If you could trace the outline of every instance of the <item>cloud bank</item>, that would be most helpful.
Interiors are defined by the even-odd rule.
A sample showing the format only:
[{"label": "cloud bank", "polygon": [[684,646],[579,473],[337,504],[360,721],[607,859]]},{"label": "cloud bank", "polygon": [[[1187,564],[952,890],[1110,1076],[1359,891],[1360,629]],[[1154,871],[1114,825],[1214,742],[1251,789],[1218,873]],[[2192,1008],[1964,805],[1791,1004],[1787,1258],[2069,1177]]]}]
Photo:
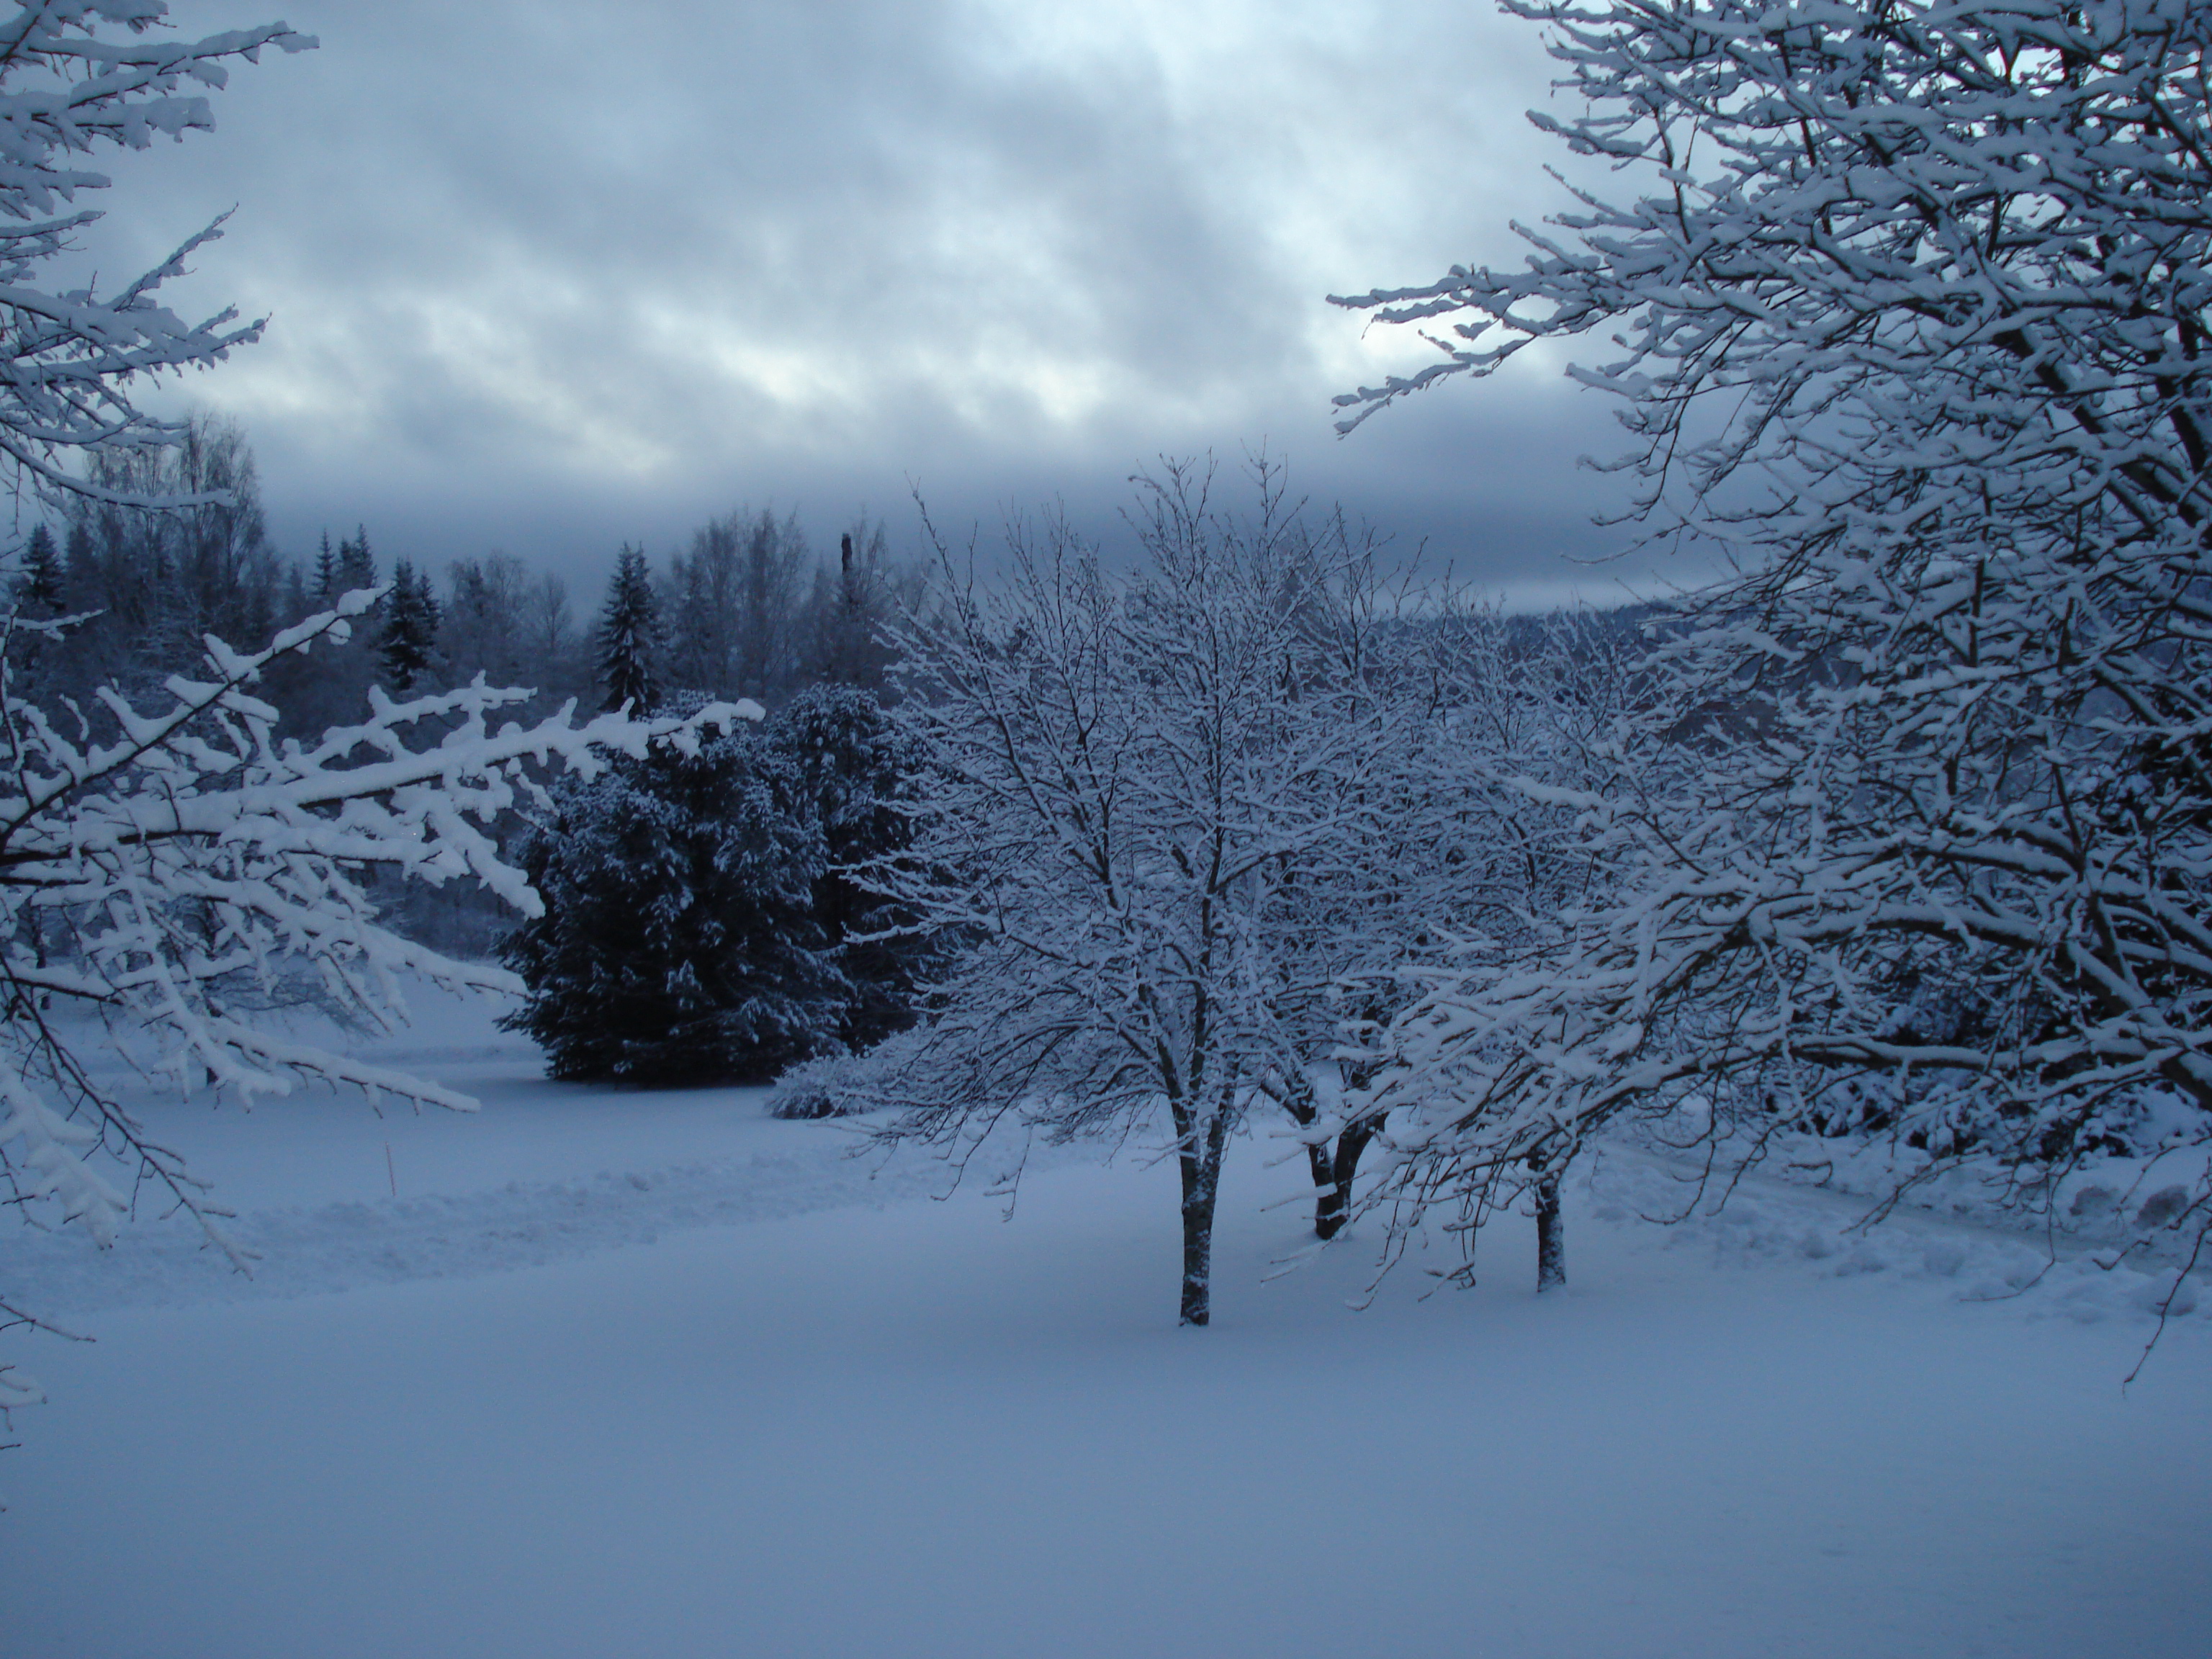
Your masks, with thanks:
[{"label": "cloud bank", "polygon": [[[240,70],[216,100],[216,132],[121,161],[91,252],[109,266],[153,260],[216,212],[240,210],[173,302],[270,317],[265,342],[185,389],[196,403],[239,418],[258,449],[276,532],[292,547],[362,521],[383,548],[433,562],[495,546],[596,573],[623,538],[664,551],[702,517],[742,501],[796,508],[822,534],[865,505],[910,532],[912,486],[954,524],[1059,495],[1083,519],[1109,520],[1127,474],[1158,453],[1287,454],[1297,481],[1496,587],[1603,592],[1615,574],[1563,566],[1625,540],[1588,522],[1619,490],[1574,462],[1620,447],[1605,407],[1532,362],[1481,387],[1450,386],[1335,439],[1330,395],[1424,356],[1419,342],[1369,333],[1324,295],[1431,279],[1454,261],[1517,259],[1510,220],[1534,221],[1564,199],[1522,112],[1547,98],[1548,64],[1528,26],[1456,3],[1035,4],[1012,0],[811,0],[811,3],[480,0],[467,7],[307,0],[285,9],[322,50]],[[178,27],[194,33],[272,15],[273,7],[177,0]]]}]

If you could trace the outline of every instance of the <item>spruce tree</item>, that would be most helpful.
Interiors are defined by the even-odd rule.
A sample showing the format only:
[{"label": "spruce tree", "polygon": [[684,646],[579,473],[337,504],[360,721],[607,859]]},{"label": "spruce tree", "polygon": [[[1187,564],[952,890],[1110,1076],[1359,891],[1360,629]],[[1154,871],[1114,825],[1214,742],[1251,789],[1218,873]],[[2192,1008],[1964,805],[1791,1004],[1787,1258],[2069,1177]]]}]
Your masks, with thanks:
[{"label": "spruce tree", "polygon": [[24,550],[21,568],[14,589],[17,603],[26,615],[44,618],[60,615],[65,605],[66,584],[64,569],[51,530],[43,521],[33,528]]},{"label": "spruce tree", "polygon": [[356,538],[351,540],[341,540],[338,550],[338,591],[343,592],[377,586],[376,565],[364,526],[357,526]]},{"label": "spruce tree", "polygon": [[620,551],[598,633],[596,665],[599,681],[605,689],[605,708],[616,711],[629,705],[636,714],[650,711],[658,702],[660,690],[655,671],[661,638],[658,607],[645,552],[624,544]]},{"label": "spruce tree", "polygon": [[339,567],[327,530],[322,532],[314,572],[314,597],[319,605],[327,605],[336,599],[341,592]]},{"label": "spruce tree", "polygon": [[641,760],[622,759],[599,778],[560,790],[557,817],[525,849],[525,866],[546,908],[504,942],[500,955],[529,988],[523,1007],[506,1021],[538,1041],[554,1078],[662,1084],[766,1081],[793,1061],[836,1049],[851,994],[811,908],[816,883],[824,872],[823,847],[814,826],[791,809],[795,792],[789,763],[757,729],[744,726],[690,755],[658,744]]},{"label": "spruce tree", "polygon": [[905,931],[915,920],[912,912],[871,890],[871,866],[898,859],[908,847],[915,782],[925,762],[914,735],[895,725],[870,691],[846,685],[821,685],[801,691],[768,726],[768,739],[782,758],[793,812],[818,838],[822,854],[811,894],[811,913],[833,960],[850,988],[839,1027],[839,1038],[850,1049],[866,1049],[912,1023],[918,985],[942,959],[945,947],[936,937]]},{"label": "spruce tree", "polygon": [[410,561],[400,560],[395,567],[392,590],[385,600],[385,622],[379,646],[380,667],[386,684],[398,692],[411,690],[423,678],[431,663],[438,619],[438,608],[426,574],[418,578]]}]

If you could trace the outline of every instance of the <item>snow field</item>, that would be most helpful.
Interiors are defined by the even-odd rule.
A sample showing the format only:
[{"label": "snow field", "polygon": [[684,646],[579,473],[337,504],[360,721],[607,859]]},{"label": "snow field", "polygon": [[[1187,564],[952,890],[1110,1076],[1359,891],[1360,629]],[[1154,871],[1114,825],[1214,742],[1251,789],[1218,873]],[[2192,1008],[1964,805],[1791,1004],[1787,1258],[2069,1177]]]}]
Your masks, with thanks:
[{"label": "snow field", "polygon": [[1616,1156],[1570,1195],[1570,1291],[1536,1300],[1525,1223],[1500,1224],[1473,1291],[1436,1286],[1448,1249],[1411,1255],[1362,1312],[1371,1237],[1269,1279],[1303,1244],[1296,1170],[1239,1143],[1224,1200],[1213,1328],[1174,1329],[1174,1174],[1126,1154],[1112,1169],[1064,1159],[1031,1175],[1012,1219],[978,1182],[936,1204],[919,1166],[869,1180],[832,1126],[769,1122],[750,1091],[631,1095],[538,1083],[526,1052],[433,1029],[440,1078],[483,1096],[481,1115],[379,1119],[336,1099],[173,1121],[271,1256],[252,1285],[217,1275],[146,1224],[89,1269],[40,1255],[18,1279],[100,1339],[27,1352],[54,1402],[18,1419],[23,1449],[0,1461],[0,1654],[135,1659],[704,1656],[1350,1655],[1612,1656],[2197,1656],[2212,1612],[2212,1357],[2202,1317],[2179,1319],[2140,1381],[2120,1389],[2152,1322],[2116,1291],[2086,1324],[2049,1278],[2009,1301],[1965,1301],[2028,1247],[1996,1232],[1913,1217],[1860,1244],[1836,1238],[1847,1201],[1763,1186],[1717,1220],[1655,1231],[1631,1213],[1673,1191],[1664,1170]]}]

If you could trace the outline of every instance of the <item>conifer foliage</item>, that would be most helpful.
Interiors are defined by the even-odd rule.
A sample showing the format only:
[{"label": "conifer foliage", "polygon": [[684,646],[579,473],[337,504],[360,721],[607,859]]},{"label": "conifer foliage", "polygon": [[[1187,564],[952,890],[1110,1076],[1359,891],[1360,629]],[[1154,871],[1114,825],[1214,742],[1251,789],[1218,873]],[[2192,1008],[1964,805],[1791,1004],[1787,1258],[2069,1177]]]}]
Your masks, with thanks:
[{"label": "conifer foliage", "polygon": [[379,644],[379,655],[385,683],[396,691],[405,693],[423,680],[431,667],[440,617],[439,607],[427,572],[418,574],[410,561],[401,560],[395,566],[391,591],[386,598],[383,633]]},{"label": "conifer foliage", "polygon": [[848,685],[822,685],[802,692],[776,714],[768,731],[789,768],[790,808],[818,844],[819,869],[811,890],[812,918],[850,991],[837,1034],[843,1047],[863,1049],[909,1024],[921,984],[944,954],[936,937],[915,927],[915,912],[888,900],[879,890],[884,872],[897,866],[909,849],[923,752],[912,731],[895,722],[872,693]]},{"label": "conifer foliage", "polygon": [[811,887],[822,866],[804,826],[786,810],[791,781],[782,758],[755,728],[742,728],[689,755],[665,746],[562,794],[555,820],[529,844],[525,865],[548,910],[509,939],[501,955],[531,988],[526,1005],[511,1020],[544,1047],[553,1077],[665,1083],[762,1079],[831,1042],[844,989],[811,914]]},{"label": "conifer foliage", "polygon": [[23,550],[21,574],[16,584],[15,600],[32,617],[48,619],[60,613],[65,602],[65,576],[52,531],[42,522],[34,527]]},{"label": "conifer foliage", "polygon": [[599,678],[605,690],[605,708],[611,711],[629,707],[641,712],[652,709],[660,696],[658,661],[663,641],[659,608],[645,552],[625,545],[619,554],[597,636]]},{"label": "conifer foliage", "polygon": [[555,814],[525,850],[525,863],[547,909],[509,937],[501,955],[530,988],[512,1023],[544,1047],[554,1077],[659,1084],[767,1080],[798,1060],[869,1044],[904,1024],[926,945],[886,937],[901,915],[869,893],[849,866],[896,854],[904,835],[897,805],[911,762],[909,744],[894,733],[871,696],[847,689],[823,688],[804,694],[771,722],[739,728],[693,751],[665,745],[559,792]]}]

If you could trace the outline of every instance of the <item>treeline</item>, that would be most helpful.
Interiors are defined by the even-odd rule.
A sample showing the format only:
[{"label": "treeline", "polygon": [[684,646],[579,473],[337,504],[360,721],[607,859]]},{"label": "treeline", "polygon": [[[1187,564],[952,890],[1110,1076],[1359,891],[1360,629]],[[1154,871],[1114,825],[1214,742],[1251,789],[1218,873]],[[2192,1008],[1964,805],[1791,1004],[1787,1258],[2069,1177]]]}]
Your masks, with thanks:
[{"label": "treeline", "polygon": [[[871,704],[883,693],[889,661],[877,638],[881,624],[920,591],[919,574],[893,562],[884,526],[860,517],[842,534],[835,559],[818,561],[795,516],[740,508],[702,525],[658,570],[641,548],[619,548],[604,595],[578,602],[562,577],[502,551],[454,557],[439,573],[404,558],[385,564],[364,526],[295,558],[276,549],[268,533],[253,452],[236,424],[199,418],[176,445],[95,453],[88,472],[97,495],[70,499],[54,521],[30,526],[12,576],[13,631],[5,646],[10,698],[76,711],[104,738],[113,715],[96,693],[109,685],[132,697],[153,694],[173,675],[203,676],[207,635],[246,650],[360,588],[386,590],[346,638],[270,664],[260,690],[279,713],[278,736],[307,738],[368,718],[372,687],[400,699],[466,685],[475,678],[536,691],[517,718],[541,716],[573,700],[582,710],[750,698],[781,711],[812,687],[846,688]],[[471,882],[432,887],[368,874],[367,887],[399,932],[442,950],[480,957],[496,946],[509,918]],[[533,827],[518,818],[496,828],[501,843],[520,858]],[[849,968],[840,955],[823,971],[842,986]],[[812,863],[820,834],[809,819],[803,837]],[[82,617],[51,637],[36,624]],[[823,878],[816,872],[793,877],[810,893]]]},{"label": "treeline", "polygon": [[[19,616],[29,623],[83,615],[64,650],[26,636],[9,651],[20,691],[87,700],[100,684],[138,689],[201,668],[208,634],[245,649],[357,588],[389,585],[349,641],[276,666],[270,689],[290,732],[319,731],[358,714],[373,684],[396,696],[444,690],[474,679],[533,687],[544,705],[617,706],[641,690],[645,705],[680,692],[781,704],[807,686],[831,683],[880,690],[888,663],[875,640],[879,623],[917,589],[915,577],[893,562],[884,526],[861,517],[843,532],[836,558],[818,562],[796,517],[743,508],[708,522],[656,572],[642,549],[622,547],[602,602],[578,602],[562,577],[501,551],[455,557],[440,573],[403,558],[385,566],[363,526],[301,558],[280,552],[269,538],[253,452],[234,423],[200,418],[178,446],[98,453],[89,478],[106,499],[73,498],[55,523],[32,526],[13,580]],[[157,510],[132,501],[182,497],[191,504]]]},{"label": "treeline", "polygon": [[642,549],[622,548],[592,633],[592,684],[607,706],[655,707],[676,694],[752,698],[772,708],[808,686],[836,684],[882,693],[890,659],[879,637],[884,622],[921,596],[921,572],[893,562],[884,525],[861,518],[841,535],[836,561],[816,563],[799,524],[764,510],[735,512],[702,526],[658,577]]}]

